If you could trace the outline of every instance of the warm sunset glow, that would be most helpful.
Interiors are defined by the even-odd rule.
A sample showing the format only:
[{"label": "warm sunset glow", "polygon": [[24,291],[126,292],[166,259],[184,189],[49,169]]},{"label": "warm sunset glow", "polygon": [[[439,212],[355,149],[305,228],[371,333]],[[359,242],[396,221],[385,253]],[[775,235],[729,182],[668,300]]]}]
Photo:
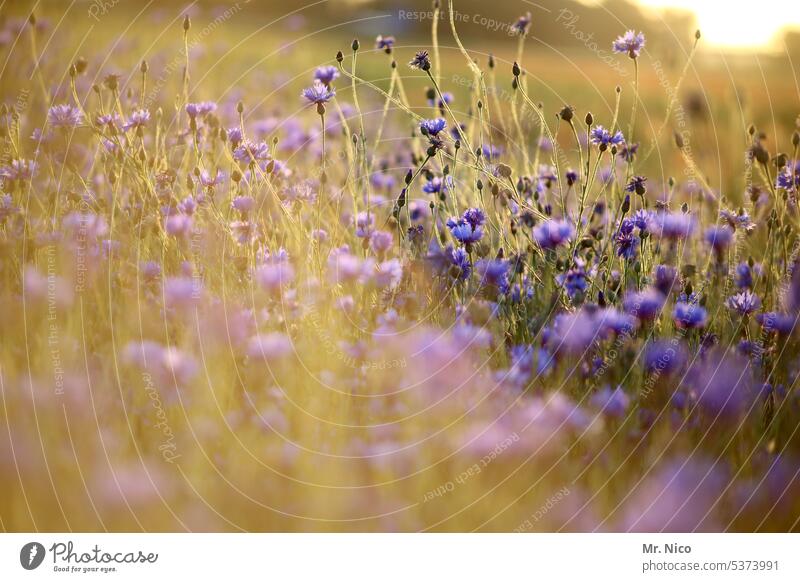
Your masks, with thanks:
[{"label": "warm sunset glow", "polygon": [[746,2],[732,2],[728,0],[638,0],[645,7],[665,8],[677,8],[691,11],[696,15],[700,29],[706,42],[720,47],[738,49],[776,47],[780,40],[780,33],[783,28],[800,26],[800,14],[795,0],[762,0],[756,3]]}]

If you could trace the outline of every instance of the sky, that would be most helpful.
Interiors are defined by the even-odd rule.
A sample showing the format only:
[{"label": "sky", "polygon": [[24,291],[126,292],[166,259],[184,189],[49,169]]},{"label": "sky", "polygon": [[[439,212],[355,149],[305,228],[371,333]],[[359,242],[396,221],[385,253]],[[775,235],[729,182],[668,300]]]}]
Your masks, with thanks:
[{"label": "sky", "polygon": [[728,49],[778,48],[781,29],[785,27],[800,27],[800,0],[637,0],[642,6],[660,8],[680,8],[694,12],[705,42]]}]

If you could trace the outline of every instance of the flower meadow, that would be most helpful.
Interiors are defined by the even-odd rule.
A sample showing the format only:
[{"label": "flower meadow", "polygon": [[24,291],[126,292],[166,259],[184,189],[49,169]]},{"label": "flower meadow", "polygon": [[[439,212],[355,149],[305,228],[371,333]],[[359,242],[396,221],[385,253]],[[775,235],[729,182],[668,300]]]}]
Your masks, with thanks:
[{"label": "flower meadow", "polygon": [[[534,49],[538,18],[525,10],[505,29],[513,47],[505,57],[473,51],[459,33],[456,2],[434,2],[424,41],[387,28],[369,36],[338,28],[318,46],[310,69],[288,57],[273,69],[247,62],[240,76],[218,68],[218,29],[247,3],[190,11],[154,20],[164,46],[124,45],[125,53],[59,44],[58,22],[27,14],[2,17],[0,256],[3,324],[0,352],[0,524],[5,531],[797,531],[800,527],[800,404],[798,344],[800,305],[800,136],[790,123],[758,126],[746,116],[725,146],[743,167],[741,183],[714,179],[701,152],[722,147],[706,132],[684,130],[680,102],[702,38],[698,32],[672,71],[666,107],[646,108],[643,79],[653,59],[646,31],[620,29],[604,48],[629,72],[604,98],[609,106],[589,112],[577,89],[545,104]],[[108,21],[114,39],[122,38],[124,25]]]}]

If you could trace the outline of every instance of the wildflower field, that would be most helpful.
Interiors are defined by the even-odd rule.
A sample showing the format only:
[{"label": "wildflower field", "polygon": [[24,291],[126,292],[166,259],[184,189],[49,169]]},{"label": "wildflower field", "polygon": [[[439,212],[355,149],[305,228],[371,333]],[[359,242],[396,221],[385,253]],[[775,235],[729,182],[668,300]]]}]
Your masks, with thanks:
[{"label": "wildflower field", "polygon": [[[299,3],[266,15],[256,2],[153,4],[118,1],[0,5],[0,527],[5,531],[798,531],[800,527],[800,400],[798,346],[800,303],[800,120],[796,65],[788,58],[739,63],[704,52],[702,35],[689,30],[652,44],[649,29],[628,29],[624,12],[613,34],[592,33],[592,21],[512,1],[517,20],[466,12],[458,0],[435,1],[411,18],[399,3],[373,2],[376,13],[307,15]],[[536,39],[545,28],[579,43],[569,54]]]}]

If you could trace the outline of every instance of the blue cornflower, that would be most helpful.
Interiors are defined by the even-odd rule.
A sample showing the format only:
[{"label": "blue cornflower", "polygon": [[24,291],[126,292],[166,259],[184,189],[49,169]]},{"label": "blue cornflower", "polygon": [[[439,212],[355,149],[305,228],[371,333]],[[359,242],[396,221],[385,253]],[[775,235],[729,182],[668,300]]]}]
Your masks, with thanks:
[{"label": "blue cornflower", "polygon": [[705,233],[705,239],[715,252],[720,253],[724,251],[730,245],[733,240],[733,232],[731,228],[726,225],[714,226],[708,228]]},{"label": "blue cornflower", "polygon": [[336,95],[335,90],[327,87],[324,83],[317,79],[314,82],[312,86],[303,90],[301,96],[308,100],[310,103],[319,104],[317,105],[326,103]]},{"label": "blue cornflower", "polygon": [[590,401],[593,406],[607,416],[619,418],[623,416],[629,407],[630,399],[626,393],[619,386],[612,391],[609,386],[605,386],[591,397]]},{"label": "blue cornflower", "polygon": [[485,222],[485,215],[482,210],[475,208],[471,208],[464,212],[463,216],[457,220],[452,218],[447,221],[447,225],[455,239],[464,244],[468,245],[479,241],[483,237],[483,232],[482,228]]},{"label": "blue cornflower", "polygon": [[642,232],[647,231],[651,221],[652,217],[652,213],[649,211],[644,209],[640,209],[633,215],[632,219],[636,227]]},{"label": "blue cornflower", "polygon": [[617,154],[626,162],[630,162],[634,161],[636,155],[639,147],[639,143],[634,143],[632,144],[624,143]]},{"label": "blue cornflower", "polygon": [[476,228],[485,225],[486,218],[484,213],[481,209],[477,208],[470,208],[464,212],[463,219],[469,223]]},{"label": "blue cornflower", "polygon": [[314,73],[314,79],[319,81],[328,88],[333,81],[339,77],[339,73],[338,69],[334,66],[322,66],[317,68]]},{"label": "blue cornflower", "polygon": [[591,142],[595,145],[605,148],[615,145],[619,145],[624,143],[624,137],[621,131],[618,131],[613,134],[601,125],[598,125],[591,130],[590,135]]},{"label": "blue cornflower", "polygon": [[462,247],[454,248],[452,244],[444,248],[439,247],[437,243],[432,243],[426,256],[426,260],[430,264],[437,275],[448,277],[456,281],[468,280],[472,272],[472,266],[467,252]]},{"label": "blue cornflower", "polygon": [[673,318],[676,324],[679,328],[690,329],[704,327],[707,319],[707,313],[705,309],[697,303],[680,301],[676,304],[673,313]]},{"label": "blue cornflower", "polygon": [[654,279],[653,286],[666,296],[670,294],[674,288],[676,288],[679,281],[677,268],[667,265],[660,264],[655,267],[654,272]]},{"label": "blue cornflower", "polygon": [[787,164],[777,176],[776,187],[786,190],[788,192],[796,192],[800,187],[800,162],[797,162],[793,168],[791,164]]},{"label": "blue cornflower", "polygon": [[477,242],[482,238],[483,234],[482,227],[478,226],[477,228],[463,218],[455,219],[452,218],[447,221],[447,225],[455,239],[464,244],[469,244]]},{"label": "blue cornflower", "polygon": [[559,286],[563,287],[570,299],[574,299],[579,294],[583,294],[586,290],[588,286],[588,283],[585,271],[582,267],[577,267],[555,277]]},{"label": "blue cornflower", "polygon": [[430,137],[436,137],[439,133],[445,129],[447,124],[445,119],[441,118],[424,120],[420,124],[420,129],[423,135]]},{"label": "blue cornflower", "polygon": [[671,339],[665,339],[661,340],[653,340],[645,346],[642,363],[648,372],[657,372],[666,374],[670,374],[679,369],[685,364],[688,358],[688,353],[684,345],[679,341]]},{"label": "blue cornflower", "polygon": [[737,294],[728,298],[726,302],[727,307],[743,316],[749,315],[761,308],[761,301],[759,297],[750,291],[748,290]]},{"label": "blue cornflower", "polygon": [[448,190],[452,187],[453,183],[451,175],[444,178],[441,178],[437,176],[423,185],[423,191],[428,194],[436,194],[449,191]]},{"label": "blue cornflower", "polygon": [[622,224],[619,231],[615,237],[615,244],[617,256],[630,260],[636,257],[639,244],[639,238],[632,233],[633,227],[633,221],[625,219]]},{"label": "blue cornflower", "polygon": [[431,67],[428,51],[423,50],[416,53],[415,57],[408,63],[411,68],[416,68],[425,71],[429,71]]},{"label": "blue cornflower", "polygon": [[490,290],[497,291],[504,293],[509,289],[508,274],[511,265],[507,260],[480,260],[476,265],[476,270],[480,278],[481,286]]},{"label": "blue cornflower", "polygon": [[388,53],[390,53],[395,43],[395,37],[389,36],[378,35],[376,39],[375,46],[376,49],[383,50]]},{"label": "blue cornflower", "polygon": [[656,237],[672,240],[676,240],[688,238],[694,231],[696,224],[692,215],[679,212],[672,212],[662,211],[653,215],[650,224],[650,229]]},{"label": "blue cornflower", "polygon": [[624,35],[620,36],[613,42],[612,47],[614,52],[619,53],[628,54],[630,58],[634,59],[638,57],[645,44],[645,35],[641,32],[637,33],[633,30],[627,30]]},{"label": "blue cornflower", "polygon": [[575,236],[575,229],[573,225],[567,221],[562,219],[550,219],[533,229],[533,237],[542,249],[551,250],[561,245],[567,244]]},{"label": "blue cornflower", "polygon": [[648,288],[640,292],[629,292],[625,297],[623,301],[623,309],[628,313],[636,317],[641,320],[652,320],[658,317],[664,306],[666,299],[664,295],[656,289],[652,288]]},{"label": "blue cornflower", "polygon": [[735,285],[741,289],[752,288],[753,286],[753,281],[752,270],[747,262],[742,262],[735,268]]},{"label": "blue cornflower", "polygon": [[798,315],[794,314],[781,313],[777,312],[769,312],[756,315],[756,319],[765,331],[786,335],[792,332],[798,324]]}]

